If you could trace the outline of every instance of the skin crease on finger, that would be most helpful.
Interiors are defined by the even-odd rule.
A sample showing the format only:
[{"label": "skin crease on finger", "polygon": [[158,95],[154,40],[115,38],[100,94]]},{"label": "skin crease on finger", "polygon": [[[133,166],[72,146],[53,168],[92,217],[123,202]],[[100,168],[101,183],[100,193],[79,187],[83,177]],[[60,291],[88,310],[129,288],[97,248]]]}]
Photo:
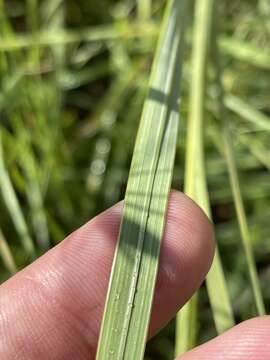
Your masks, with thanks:
[{"label": "skin crease on finger", "polygon": [[[74,359],[78,360],[94,359],[114,250],[116,244],[123,204],[120,203],[101,214],[72,234],[64,241],[0,287],[0,359],[11,360],[53,359],[57,360]],[[150,337],[168,322],[202,282],[210,266],[214,251],[212,229],[205,215],[191,200],[181,193],[175,191],[171,193],[167,214],[167,220],[161,250],[160,264],[157,281],[150,328]]]}]

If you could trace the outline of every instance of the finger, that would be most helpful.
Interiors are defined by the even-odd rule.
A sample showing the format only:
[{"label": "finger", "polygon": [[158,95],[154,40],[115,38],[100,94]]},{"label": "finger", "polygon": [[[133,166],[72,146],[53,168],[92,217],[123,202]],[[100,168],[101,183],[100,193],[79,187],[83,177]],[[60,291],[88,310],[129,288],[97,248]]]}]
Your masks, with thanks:
[{"label": "finger", "polygon": [[264,316],[266,317],[257,318],[244,322],[211,341],[187,353],[178,359],[181,360],[257,360],[270,360],[270,317]]},{"label": "finger", "polygon": [[[122,203],[119,203],[94,219],[69,236],[66,240],[3,285],[0,289],[1,306],[0,339],[0,353],[5,354],[4,359],[85,359],[94,358],[113,256],[121,217]],[[165,324],[201,283],[210,265],[213,252],[212,231],[208,221],[200,209],[190,200],[182,194],[173,192],[170,198],[165,233],[161,253],[161,259],[154,301],[151,329],[152,334]]]}]

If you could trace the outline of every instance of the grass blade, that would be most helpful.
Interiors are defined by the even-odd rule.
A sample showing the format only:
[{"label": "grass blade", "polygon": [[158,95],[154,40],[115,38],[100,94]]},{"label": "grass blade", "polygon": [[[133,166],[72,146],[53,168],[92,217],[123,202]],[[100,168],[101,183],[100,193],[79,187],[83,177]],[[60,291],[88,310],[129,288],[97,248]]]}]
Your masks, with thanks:
[{"label": "grass blade", "polygon": [[0,254],[2,258],[4,264],[6,268],[10,273],[12,275],[16,273],[17,271],[17,269],[16,264],[11,251],[9,245],[6,240],[0,228]]},{"label": "grass blade", "polygon": [[[229,122],[227,121],[226,110],[224,103],[224,93],[221,75],[221,69],[219,61],[219,52],[215,36],[213,36],[213,52],[216,69],[216,79],[219,90],[218,107],[219,117],[223,119],[223,129],[222,133],[224,141],[225,158],[226,158],[230,181],[239,226],[243,245],[247,261],[249,275],[254,298],[258,314],[263,316],[265,313],[265,308],[262,295],[257,271],[251,242],[251,237],[249,229],[243,201],[237,167],[235,159],[232,139],[232,135]],[[214,29],[218,29],[216,25]]]},{"label": "grass blade", "polygon": [[142,20],[148,20],[151,16],[151,14],[152,0],[137,0],[138,14],[139,19]]},{"label": "grass blade", "polygon": [[181,310],[176,319],[176,330],[175,334],[176,338],[175,345],[175,355],[178,356],[193,348],[196,343],[197,333],[197,323],[198,301],[198,292],[192,296],[192,297],[184,306]]},{"label": "grass blade", "polygon": [[270,70],[270,52],[265,49],[259,48],[250,43],[236,39],[236,38],[222,36],[219,40],[219,45],[222,51],[240,61],[246,62],[252,65],[265,70]]},{"label": "grass blade", "polygon": [[[44,250],[49,249],[49,233],[47,223],[46,214],[45,212],[43,195],[41,191],[37,162],[32,149],[27,131],[21,118],[14,118],[11,121],[14,131],[17,136],[17,142],[20,147],[18,158],[21,167],[25,175],[26,181],[26,190],[25,188],[26,195],[31,211],[31,216],[33,227],[37,242],[40,248]],[[36,117],[38,119],[38,113]]]},{"label": "grass blade", "polygon": [[157,33],[157,27],[150,23],[143,23],[136,22],[132,24],[129,23],[127,26],[118,26],[117,22],[113,24],[86,28],[77,31],[67,30],[49,31],[45,30],[36,32],[35,36],[27,33],[23,34],[16,34],[16,36],[12,34],[5,36],[0,43],[0,52],[6,51],[10,52],[22,49],[30,49],[33,47],[44,47],[58,45],[66,45],[84,42],[109,41],[121,39],[128,39],[152,36]]},{"label": "grass blade", "polygon": [[135,147],[126,194],[123,218],[116,251],[103,320],[97,355],[98,360],[109,359],[142,359],[144,351],[148,328],[158,263],[160,244],[163,232],[167,200],[171,183],[177,139],[177,133],[179,117],[179,96],[181,59],[186,1],[169,1],[169,3],[151,76],[149,94],[145,104]]},{"label": "grass blade", "polygon": [[[214,0],[197,0],[196,7],[194,38],[193,42],[194,46],[192,60],[192,65],[193,73],[191,85],[190,115],[188,123],[187,138],[186,163],[185,180],[185,191],[205,212],[211,219],[211,214],[208,194],[206,180],[203,144],[204,112],[204,108],[206,84],[206,73],[208,52],[214,6]],[[215,323],[218,333],[220,333],[232,326],[234,323],[229,297],[218,250],[217,248],[212,267],[207,277],[206,283]],[[177,315],[176,338],[176,356],[180,355],[196,345],[196,340],[195,336],[197,325],[197,298],[196,294],[191,303],[186,305],[182,317],[182,311]],[[192,336],[186,336],[186,341],[181,340],[181,334],[186,332]]]},{"label": "grass blade", "polygon": [[247,121],[256,126],[260,129],[267,131],[270,131],[270,126],[269,117],[260,111],[256,109],[245,101],[238,97],[233,95],[226,95],[224,98],[224,103],[225,105],[228,109]]},{"label": "grass blade", "polygon": [[248,266],[248,270],[252,287],[254,297],[258,314],[263,316],[266,312],[260,287],[258,275],[251,243],[251,238],[248,226],[244,205],[242,197],[240,184],[237,169],[236,163],[235,163],[231,131],[226,123],[224,127],[223,133],[225,148],[225,153],[233,195],[241,236],[246,257]]},{"label": "grass blade", "polygon": [[2,191],[2,195],[5,203],[10,213],[10,215],[14,223],[16,229],[20,237],[22,245],[26,252],[32,260],[35,256],[35,251],[33,242],[29,234],[27,226],[14,189],[8,173],[4,163],[3,152],[1,140],[0,136],[0,186]]},{"label": "grass blade", "polygon": [[240,143],[244,145],[257,160],[269,170],[270,170],[270,153],[268,148],[261,143],[261,141],[252,135],[246,134],[241,135],[243,136],[239,136],[239,139]]}]

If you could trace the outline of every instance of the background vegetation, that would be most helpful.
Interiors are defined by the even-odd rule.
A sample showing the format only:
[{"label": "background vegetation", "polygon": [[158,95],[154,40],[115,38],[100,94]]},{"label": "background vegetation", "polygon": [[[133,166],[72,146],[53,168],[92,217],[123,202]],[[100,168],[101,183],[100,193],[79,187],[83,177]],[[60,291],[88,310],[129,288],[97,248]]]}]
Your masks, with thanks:
[{"label": "background vegetation", "polygon": [[[148,79],[165,1],[109,0],[39,0],[0,0],[0,187],[0,228],[1,282],[61,240],[70,232],[104,209],[110,206],[123,197],[136,133],[147,88]],[[270,5],[268,0],[221,0],[217,21],[220,30],[218,40],[225,92],[225,101],[236,163],[238,168],[251,239],[266,307],[270,305],[270,292],[267,286],[270,279],[269,261],[270,249],[269,241],[270,191],[269,173],[270,163],[269,139],[270,121]],[[205,133],[206,171],[213,218],[230,296],[237,322],[257,314],[248,278],[247,263],[241,240],[221,137],[216,99],[218,93],[213,68],[210,63],[208,74]],[[190,60],[193,20],[193,2],[190,2],[189,22],[183,79],[182,113],[174,179],[174,188],[183,189],[186,134],[191,76],[193,71]],[[146,359],[172,359],[174,351],[174,321],[163,332],[148,344]],[[199,297],[199,342],[203,341],[215,335],[215,329],[207,295],[203,287]]]}]

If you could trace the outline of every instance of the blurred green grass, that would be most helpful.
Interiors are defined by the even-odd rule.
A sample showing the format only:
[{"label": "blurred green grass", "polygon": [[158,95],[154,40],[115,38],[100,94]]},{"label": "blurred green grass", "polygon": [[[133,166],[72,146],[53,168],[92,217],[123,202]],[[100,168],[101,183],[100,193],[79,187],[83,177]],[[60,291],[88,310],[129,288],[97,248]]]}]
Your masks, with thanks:
[{"label": "blurred green grass", "polygon": [[[0,131],[3,151],[0,155],[0,237],[7,242],[17,268],[21,269],[29,263],[33,256],[41,254],[83,223],[123,197],[138,123],[140,117],[161,17],[165,2],[161,0],[152,1],[150,17],[147,8],[137,12],[135,1],[86,0],[0,1]],[[270,190],[269,174],[270,162],[269,144],[270,112],[270,8],[268,0],[238,0],[234,1],[224,0],[219,2],[221,17],[219,21],[221,32],[219,39],[226,104],[229,111],[236,163],[239,171],[241,187],[251,233],[251,238],[267,310],[270,303],[270,294],[266,286],[270,279],[268,258],[270,254],[269,238]],[[217,238],[236,317],[239,322],[256,314],[248,279],[247,266],[242,247],[226,165],[221,149],[215,103],[217,92],[214,82],[209,82],[207,91],[206,166],[211,203]],[[188,111],[189,87],[192,71],[190,60],[192,23],[190,23],[183,79],[184,80],[182,117],[173,187],[183,189],[186,122]],[[174,352],[174,326],[173,321],[159,336],[149,342],[146,359],[171,359]],[[200,342],[216,334],[205,288],[200,294]],[[13,266],[1,260],[1,281],[7,279],[14,270]],[[213,69],[209,66],[209,79],[213,78]],[[6,251],[0,251],[6,261]],[[30,244],[35,246],[35,255]]]}]

